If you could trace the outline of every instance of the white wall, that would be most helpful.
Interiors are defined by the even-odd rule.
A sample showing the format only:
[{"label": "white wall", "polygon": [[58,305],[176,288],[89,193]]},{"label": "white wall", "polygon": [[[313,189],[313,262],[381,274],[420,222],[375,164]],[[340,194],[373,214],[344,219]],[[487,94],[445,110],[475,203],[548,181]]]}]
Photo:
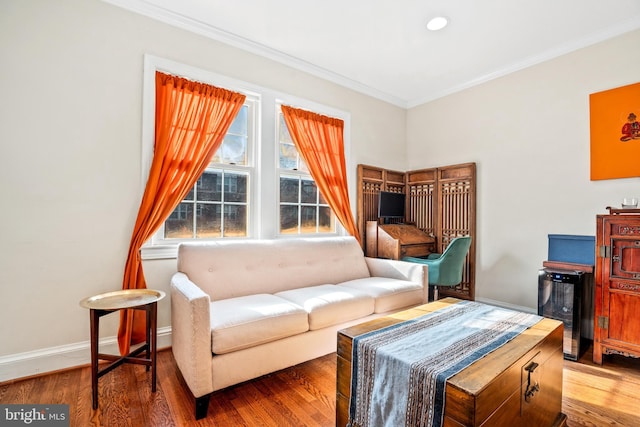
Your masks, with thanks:
[{"label": "white wall", "polygon": [[[146,52],[300,97],[351,113],[351,158],[352,177],[358,162],[399,171],[473,161],[478,163],[478,298],[534,308],[537,271],[546,256],[547,233],[594,234],[594,216],[629,194],[640,195],[637,179],[589,182],[588,94],[639,81],[639,31],[407,111],[274,62],[140,16],[96,0],[3,0],[0,6],[0,194],[3,200],[0,216],[0,381],[88,362],[89,314],[77,304],[84,297],[120,288],[126,254],[141,195],[141,118],[143,57]],[[175,260],[145,261],[148,287],[168,291],[168,280],[175,267]],[[170,327],[169,298],[160,303],[159,326],[165,332]],[[102,333],[112,345],[118,316],[106,317]]]},{"label": "white wall", "polygon": [[[0,6],[0,194],[3,199],[0,220],[0,381],[89,362],[89,315],[78,303],[82,298],[121,288],[124,264],[141,194],[141,126],[143,55],[147,53],[205,69],[351,113],[351,171],[354,178],[357,163],[373,164],[392,169],[405,168],[405,131],[406,111],[258,56],[143,17],[96,0],[2,0]],[[148,287],[168,291],[169,276],[175,267],[175,260],[144,262]],[[117,326],[117,315],[105,316],[101,335],[113,339]],[[159,328],[168,330],[170,318],[168,297],[159,305]],[[355,199],[355,184],[351,182],[351,196]]]},{"label": "white wall", "polygon": [[469,162],[477,162],[477,275],[476,296],[477,300],[496,301],[531,308],[537,307],[537,273],[547,256],[547,234],[595,235],[595,215],[606,212],[606,206],[619,206],[623,196],[640,196],[640,180],[636,178],[599,181],[590,181],[589,94],[640,81],[640,31],[635,32],[595,45],[444,98],[410,109],[407,116],[407,137],[408,169],[412,169]]}]

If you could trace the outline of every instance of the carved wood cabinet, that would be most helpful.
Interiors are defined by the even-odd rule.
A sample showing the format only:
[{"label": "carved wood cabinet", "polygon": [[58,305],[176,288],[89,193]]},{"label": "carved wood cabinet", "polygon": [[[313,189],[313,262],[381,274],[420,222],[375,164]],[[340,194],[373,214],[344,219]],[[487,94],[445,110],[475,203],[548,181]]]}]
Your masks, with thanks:
[{"label": "carved wood cabinet", "polygon": [[606,215],[597,215],[595,283],[595,301],[593,361],[598,364],[602,364],[604,354],[620,354],[626,356],[640,357],[640,209],[609,209],[610,213]]},{"label": "carved wood cabinet", "polygon": [[[476,166],[474,162],[405,172],[389,170],[373,166],[358,165],[357,221],[363,247],[371,255],[379,243],[373,240],[378,233],[367,233],[368,221],[378,221],[378,199],[380,191],[403,193],[407,196],[404,223],[413,224],[418,229],[435,240],[435,252],[442,253],[453,238],[467,235],[472,237],[472,242],[464,265],[462,282],[458,286],[442,288],[439,295],[471,300],[475,300],[476,188]],[[418,254],[422,249],[406,246],[407,255]],[[403,250],[401,246],[396,252]],[[391,255],[377,255],[391,257]]]}]

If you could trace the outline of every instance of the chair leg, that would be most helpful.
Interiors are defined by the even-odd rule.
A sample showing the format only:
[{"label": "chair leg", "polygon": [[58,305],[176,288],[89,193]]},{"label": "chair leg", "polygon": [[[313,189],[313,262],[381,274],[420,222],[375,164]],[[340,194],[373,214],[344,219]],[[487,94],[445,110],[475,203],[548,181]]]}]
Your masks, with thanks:
[{"label": "chair leg", "polygon": [[434,286],[434,301],[437,301],[439,297],[438,292],[438,286]]}]

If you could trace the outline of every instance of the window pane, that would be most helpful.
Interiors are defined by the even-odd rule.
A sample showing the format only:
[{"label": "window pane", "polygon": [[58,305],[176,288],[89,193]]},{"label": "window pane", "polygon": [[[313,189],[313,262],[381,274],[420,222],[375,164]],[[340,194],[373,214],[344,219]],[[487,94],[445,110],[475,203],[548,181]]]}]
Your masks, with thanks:
[{"label": "window pane", "polygon": [[319,206],[319,229],[318,231],[323,233],[334,232],[335,229],[334,224],[334,217],[330,208],[329,207]]},{"label": "window pane", "polygon": [[241,165],[247,165],[248,123],[249,118],[248,113],[248,106],[244,105],[240,110],[238,114],[232,123],[220,147],[214,155],[212,163],[221,163]]},{"label": "window pane", "polygon": [[243,135],[231,135],[227,134],[220,149],[218,150],[217,155],[219,155],[219,162],[223,163],[241,165],[247,165],[247,137]]},{"label": "window pane", "polygon": [[221,187],[220,183],[222,178],[222,173],[219,171],[205,171],[197,182],[196,186],[197,190],[197,195],[198,201],[221,201]]},{"label": "window pane", "polygon": [[165,222],[164,233],[166,239],[177,238],[193,238],[193,203],[180,203]]},{"label": "window pane", "polygon": [[302,180],[301,203],[311,203],[315,204],[317,201],[317,187],[314,181],[310,180]]},{"label": "window pane", "polygon": [[298,168],[296,168],[300,171],[307,172],[309,172],[309,170],[306,164],[302,158],[302,157],[298,155]]},{"label": "window pane", "polygon": [[238,114],[231,125],[227,133],[238,135],[247,135],[248,111],[248,106],[244,104],[239,111]]},{"label": "window pane", "polygon": [[323,193],[319,192],[319,201],[318,203],[323,205],[327,205],[328,204],[326,200],[322,194]]},{"label": "window pane", "polygon": [[298,154],[296,149],[293,144],[289,144],[281,143],[280,148],[279,167],[283,169],[293,170],[297,169],[297,164]]},{"label": "window pane", "polygon": [[245,205],[224,205],[224,237],[243,237],[247,235],[247,210]]},{"label": "window pane", "polygon": [[293,141],[292,140],[287,126],[282,113],[280,113],[279,116],[279,141],[282,143],[289,143],[293,145]]},{"label": "window pane", "polygon": [[300,233],[316,233],[316,206],[301,206],[301,226]]},{"label": "window pane", "polygon": [[298,206],[284,205],[280,205],[280,233],[285,234],[296,234],[298,231]]},{"label": "window pane", "polygon": [[197,222],[196,231],[196,238],[210,238],[221,237],[221,205],[217,204],[207,204],[197,203],[196,224]]},{"label": "window pane", "polygon": [[299,185],[299,180],[296,178],[290,178],[280,177],[280,203],[298,203]]},{"label": "window pane", "polygon": [[238,202],[247,203],[247,175],[241,174],[226,173],[224,180],[224,202]]},{"label": "window pane", "polygon": [[243,105],[226,134],[222,143],[211,160],[212,163],[223,163],[239,165],[248,165],[247,153],[249,121],[249,106]]},{"label": "window pane", "polygon": [[193,201],[194,199],[194,189],[192,188],[187,195],[183,200],[186,201]]},{"label": "window pane", "polygon": [[297,150],[284,120],[284,116],[281,112],[279,115],[279,141],[280,151],[279,164],[282,169],[296,170],[308,172],[309,170],[305,162],[299,154]]}]

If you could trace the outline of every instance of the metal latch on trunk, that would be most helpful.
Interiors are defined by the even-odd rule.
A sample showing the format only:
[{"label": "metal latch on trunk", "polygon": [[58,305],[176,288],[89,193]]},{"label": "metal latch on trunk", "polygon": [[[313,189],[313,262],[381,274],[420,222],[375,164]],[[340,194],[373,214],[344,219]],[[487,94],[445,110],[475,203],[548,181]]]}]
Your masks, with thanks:
[{"label": "metal latch on trunk", "polygon": [[527,382],[527,386],[524,395],[525,400],[528,404],[534,396],[540,389],[538,381],[532,378],[534,372],[539,365],[538,363],[532,361],[524,368],[528,375]]}]

